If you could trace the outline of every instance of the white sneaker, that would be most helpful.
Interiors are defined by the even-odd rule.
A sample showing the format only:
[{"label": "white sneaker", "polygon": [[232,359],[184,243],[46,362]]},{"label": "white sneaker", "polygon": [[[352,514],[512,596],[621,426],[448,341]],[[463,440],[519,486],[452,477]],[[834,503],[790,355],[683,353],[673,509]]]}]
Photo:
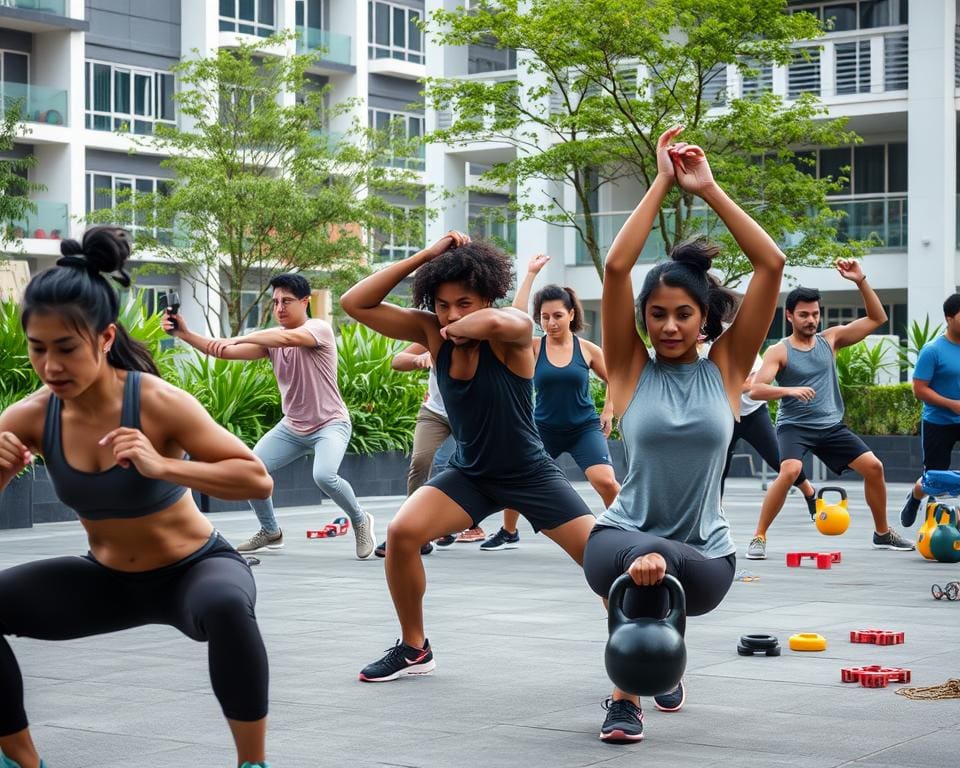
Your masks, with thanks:
[{"label": "white sneaker", "polygon": [[284,544],[282,530],[272,534],[262,528],[249,539],[237,545],[236,550],[241,553],[251,553],[260,552],[266,550],[277,550],[283,548]]},{"label": "white sneaker", "polygon": [[363,560],[368,559],[374,552],[376,545],[376,541],[374,531],[375,520],[371,514],[364,512],[365,516],[365,522],[354,526],[354,530],[356,542],[356,555],[358,559]]}]

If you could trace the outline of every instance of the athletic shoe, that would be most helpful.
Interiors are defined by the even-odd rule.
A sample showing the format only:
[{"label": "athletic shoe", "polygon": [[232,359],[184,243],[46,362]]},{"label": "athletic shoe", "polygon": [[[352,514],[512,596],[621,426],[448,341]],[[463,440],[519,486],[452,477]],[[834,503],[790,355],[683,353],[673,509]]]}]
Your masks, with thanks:
[{"label": "athletic shoe", "polygon": [[875,532],[873,534],[873,548],[878,549],[886,549],[904,551],[911,551],[915,549],[915,545],[910,542],[893,529],[888,529],[887,533],[880,535]]},{"label": "athletic shoe", "polygon": [[811,521],[815,521],[816,515],[816,499],[817,501],[816,493],[808,497],[803,496],[807,506]]},{"label": "athletic shoe", "polygon": [[654,696],[654,703],[657,709],[664,712],[677,712],[682,708],[685,702],[685,688],[682,679],[675,690],[667,693]]},{"label": "athletic shoe", "polygon": [[376,544],[374,530],[375,519],[371,514],[364,512],[365,518],[364,522],[354,526],[354,530],[356,543],[356,557],[361,560],[365,560],[373,554]]},{"label": "athletic shoe", "polygon": [[922,499],[916,499],[911,490],[908,494],[900,514],[900,520],[902,525],[906,528],[911,527],[914,523],[921,505]]},{"label": "athletic shoe", "polygon": [[401,677],[408,676],[426,675],[431,673],[436,667],[429,641],[425,639],[423,648],[421,649],[406,645],[399,638],[395,645],[386,651],[385,655],[380,659],[364,667],[359,676],[359,680],[365,682],[382,682],[395,680]]},{"label": "athletic shoe", "polygon": [[456,543],[472,543],[484,540],[486,535],[478,525],[462,532],[455,539]]},{"label": "athletic shoe", "polygon": [[621,700],[607,699],[603,704],[603,708],[608,711],[599,736],[601,740],[612,743],[627,743],[638,742],[643,739],[643,716],[640,707],[625,699]]},{"label": "athletic shoe", "polygon": [[759,560],[766,559],[766,541],[765,536],[755,536],[749,544],[746,553],[746,559]]},{"label": "athletic shoe", "polygon": [[501,526],[498,532],[490,537],[480,545],[480,549],[486,551],[494,551],[504,549],[515,549],[519,548],[519,535],[518,530],[512,533],[508,532]]},{"label": "athletic shoe", "polygon": [[236,546],[236,550],[241,553],[253,553],[265,550],[276,550],[284,547],[283,535],[281,529],[276,533],[270,533],[262,528],[249,539]]},{"label": "athletic shoe", "polygon": [[439,547],[447,547],[451,545],[456,542],[458,538],[456,534],[449,534],[436,540],[435,544]]},{"label": "athletic shoe", "polygon": [[[377,546],[373,553],[378,557],[384,558],[386,554],[386,541]],[[433,544],[428,542],[420,547],[420,555],[428,555],[434,550]]]}]

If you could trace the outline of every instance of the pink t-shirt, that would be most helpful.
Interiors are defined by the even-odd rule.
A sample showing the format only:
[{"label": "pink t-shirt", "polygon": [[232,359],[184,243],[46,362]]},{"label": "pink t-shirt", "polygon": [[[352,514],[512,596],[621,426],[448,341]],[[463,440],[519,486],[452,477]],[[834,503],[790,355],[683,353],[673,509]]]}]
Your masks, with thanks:
[{"label": "pink t-shirt", "polygon": [[349,413],[340,393],[337,383],[337,355],[335,338],[331,326],[325,321],[318,319],[307,319],[304,326],[316,339],[317,347],[302,347],[269,348],[268,352],[281,394],[285,425],[294,431],[303,434],[315,431],[334,421],[350,421]]}]

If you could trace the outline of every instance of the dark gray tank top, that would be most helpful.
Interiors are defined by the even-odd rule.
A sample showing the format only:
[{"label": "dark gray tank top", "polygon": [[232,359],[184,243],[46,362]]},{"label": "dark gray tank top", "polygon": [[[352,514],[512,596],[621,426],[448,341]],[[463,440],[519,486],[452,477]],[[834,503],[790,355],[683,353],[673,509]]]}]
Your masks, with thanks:
[{"label": "dark gray tank top", "polygon": [[[48,401],[43,438],[43,459],[57,497],[84,519],[101,520],[141,517],[166,509],[186,493],[186,488],[166,481],[147,478],[140,474],[133,465],[127,468],[116,465],[103,472],[82,472],[68,465],[63,452],[61,423],[62,401],[52,393]],[[121,426],[140,429],[140,371],[128,371],[124,387]]]},{"label": "dark gray tank top", "polygon": [[666,364],[650,359],[640,375],[635,393],[621,420],[627,463],[627,474],[619,495],[598,520],[598,524],[629,530],[638,530],[691,545],[708,558],[725,557],[736,550],[720,501],[720,484],[728,446],[733,434],[734,418],[719,369],[709,358],[683,364]]},{"label": "dark gray tank top", "polygon": [[833,350],[822,334],[816,334],[814,347],[809,350],[797,350],[787,338],[781,342],[787,349],[787,363],[777,376],[777,384],[782,387],[812,387],[816,393],[814,398],[808,402],[792,397],[785,397],[781,399],[777,417],[777,426],[791,424],[813,428],[830,427],[842,422],[844,414],[844,405],[840,392]]}]

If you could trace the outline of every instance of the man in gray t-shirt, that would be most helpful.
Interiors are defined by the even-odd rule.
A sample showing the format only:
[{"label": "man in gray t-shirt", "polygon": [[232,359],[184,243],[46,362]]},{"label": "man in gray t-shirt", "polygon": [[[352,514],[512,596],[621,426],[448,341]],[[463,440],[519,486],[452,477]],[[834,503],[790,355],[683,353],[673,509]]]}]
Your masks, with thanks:
[{"label": "man in gray t-shirt", "polygon": [[837,269],[841,276],[858,285],[867,315],[854,321],[818,332],[822,310],[819,291],[808,288],[795,288],[786,298],[786,317],[793,327],[793,334],[767,349],[749,395],[756,400],[782,400],[776,422],[781,461],[778,477],[770,484],[763,503],[755,534],[746,552],[747,559],[766,559],[766,531],[783,506],[788,492],[802,469],[802,460],[808,452],[813,453],[838,475],[850,468],[864,478],[865,495],[874,520],[873,546],[878,549],[913,550],[914,546],[888,526],[886,512],[886,490],[883,465],[866,444],[843,423],[844,406],[839,387],[835,359],[837,350],[860,342],[888,319],[878,295],[869,285],[857,260],[838,260]]}]

